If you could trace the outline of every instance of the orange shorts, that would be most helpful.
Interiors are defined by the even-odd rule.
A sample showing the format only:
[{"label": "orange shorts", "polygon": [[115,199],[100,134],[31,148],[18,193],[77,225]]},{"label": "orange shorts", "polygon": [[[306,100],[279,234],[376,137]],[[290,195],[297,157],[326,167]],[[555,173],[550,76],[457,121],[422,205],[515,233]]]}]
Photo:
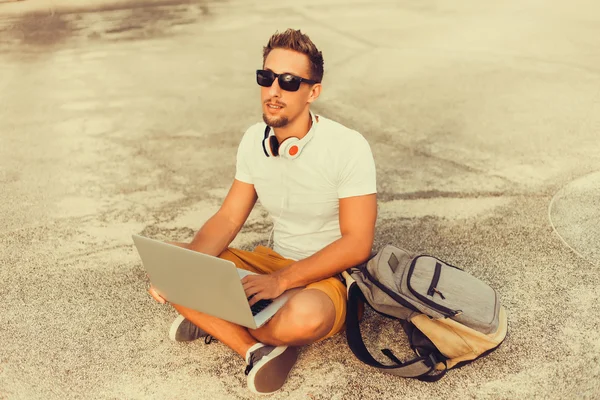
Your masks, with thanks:
[{"label": "orange shorts", "polygon": [[[225,259],[234,262],[238,268],[262,274],[268,274],[286,267],[292,264],[295,260],[286,259],[271,249],[263,246],[258,246],[252,251],[247,251],[230,248],[219,255],[219,258]],[[335,321],[333,327],[327,335],[319,340],[323,340],[332,336],[343,330],[345,326],[347,293],[345,284],[337,278],[334,277],[308,284],[304,290],[309,289],[316,289],[325,293],[333,302],[335,309]]]}]

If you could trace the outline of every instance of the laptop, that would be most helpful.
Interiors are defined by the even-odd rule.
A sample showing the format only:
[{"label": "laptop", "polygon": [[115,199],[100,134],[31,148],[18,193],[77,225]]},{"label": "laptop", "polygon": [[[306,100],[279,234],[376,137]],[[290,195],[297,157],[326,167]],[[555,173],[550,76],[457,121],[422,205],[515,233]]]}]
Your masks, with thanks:
[{"label": "laptop", "polygon": [[288,290],[276,299],[259,301],[251,307],[245,294],[241,281],[244,276],[255,273],[237,268],[233,262],[180,247],[156,240],[137,235],[131,235],[152,284],[158,293],[169,302],[177,304],[253,329],[259,328],[272,318],[276,313],[298,289]]}]

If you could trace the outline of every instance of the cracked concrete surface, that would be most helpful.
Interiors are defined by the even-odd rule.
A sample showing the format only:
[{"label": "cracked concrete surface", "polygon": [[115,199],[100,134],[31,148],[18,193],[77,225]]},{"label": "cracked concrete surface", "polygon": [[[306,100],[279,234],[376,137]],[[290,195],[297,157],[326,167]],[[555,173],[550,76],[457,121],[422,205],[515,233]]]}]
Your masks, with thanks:
[{"label": "cracked concrete surface", "polygon": [[[167,240],[188,240],[221,203],[234,176],[235,151],[244,129],[260,119],[259,92],[252,73],[261,62],[261,49],[272,32],[294,26],[309,34],[325,55],[324,91],[314,110],[362,132],[372,146],[378,169],[379,213],[376,248],[388,243],[434,254],[462,267],[496,287],[509,313],[510,330],[506,342],[490,356],[448,374],[441,382],[430,384],[379,374],[354,359],[342,335],[303,349],[287,384],[274,398],[308,399],[455,398],[598,398],[600,394],[598,354],[600,229],[598,196],[600,161],[600,6],[588,0],[544,4],[533,0],[497,3],[426,1],[305,1],[92,1],[83,6],[70,0],[0,2],[0,332],[0,399],[253,398],[244,385],[243,362],[222,344],[170,343],[166,334],[175,311],[155,303],[146,293],[147,279],[130,238],[132,232]],[[409,356],[404,339],[395,337],[399,325],[367,313],[363,326],[372,348],[391,347],[399,355]],[[233,244],[246,249],[267,241],[271,223],[258,205]]]}]

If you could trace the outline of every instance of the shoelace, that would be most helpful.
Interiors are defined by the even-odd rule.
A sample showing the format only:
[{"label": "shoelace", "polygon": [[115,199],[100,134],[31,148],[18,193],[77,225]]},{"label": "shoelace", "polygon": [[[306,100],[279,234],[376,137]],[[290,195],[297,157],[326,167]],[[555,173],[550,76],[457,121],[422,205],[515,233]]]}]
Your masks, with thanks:
[{"label": "shoelace", "polygon": [[254,355],[253,353],[250,357],[249,363],[246,367],[245,370],[245,375],[248,375],[252,368],[253,368],[254,362]]}]

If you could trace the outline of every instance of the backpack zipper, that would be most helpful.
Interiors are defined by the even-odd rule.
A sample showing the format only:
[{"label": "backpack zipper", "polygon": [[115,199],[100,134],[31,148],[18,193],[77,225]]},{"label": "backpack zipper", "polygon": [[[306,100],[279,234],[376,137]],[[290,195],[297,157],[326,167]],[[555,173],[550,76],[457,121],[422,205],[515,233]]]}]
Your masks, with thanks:
[{"label": "backpack zipper", "polygon": [[439,281],[441,273],[441,269],[442,267],[440,263],[436,262],[434,273],[434,275],[427,293],[428,295],[433,297],[435,293],[439,294],[442,299],[445,299],[445,296],[437,289],[437,285]]},{"label": "backpack zipper", "polygon": [[[418,299],[429,306],[447,316],[456,316],[463,312],[460,310],[453,310],[437,303],[424,296],[419,293],[411,286],[410,281],[413,272],[417,261],[421,256],[417,256],[412,262],[408,272],[407,281],[407,286],[410,292]],[[441,264],[440,267],[441,270]]]}]

